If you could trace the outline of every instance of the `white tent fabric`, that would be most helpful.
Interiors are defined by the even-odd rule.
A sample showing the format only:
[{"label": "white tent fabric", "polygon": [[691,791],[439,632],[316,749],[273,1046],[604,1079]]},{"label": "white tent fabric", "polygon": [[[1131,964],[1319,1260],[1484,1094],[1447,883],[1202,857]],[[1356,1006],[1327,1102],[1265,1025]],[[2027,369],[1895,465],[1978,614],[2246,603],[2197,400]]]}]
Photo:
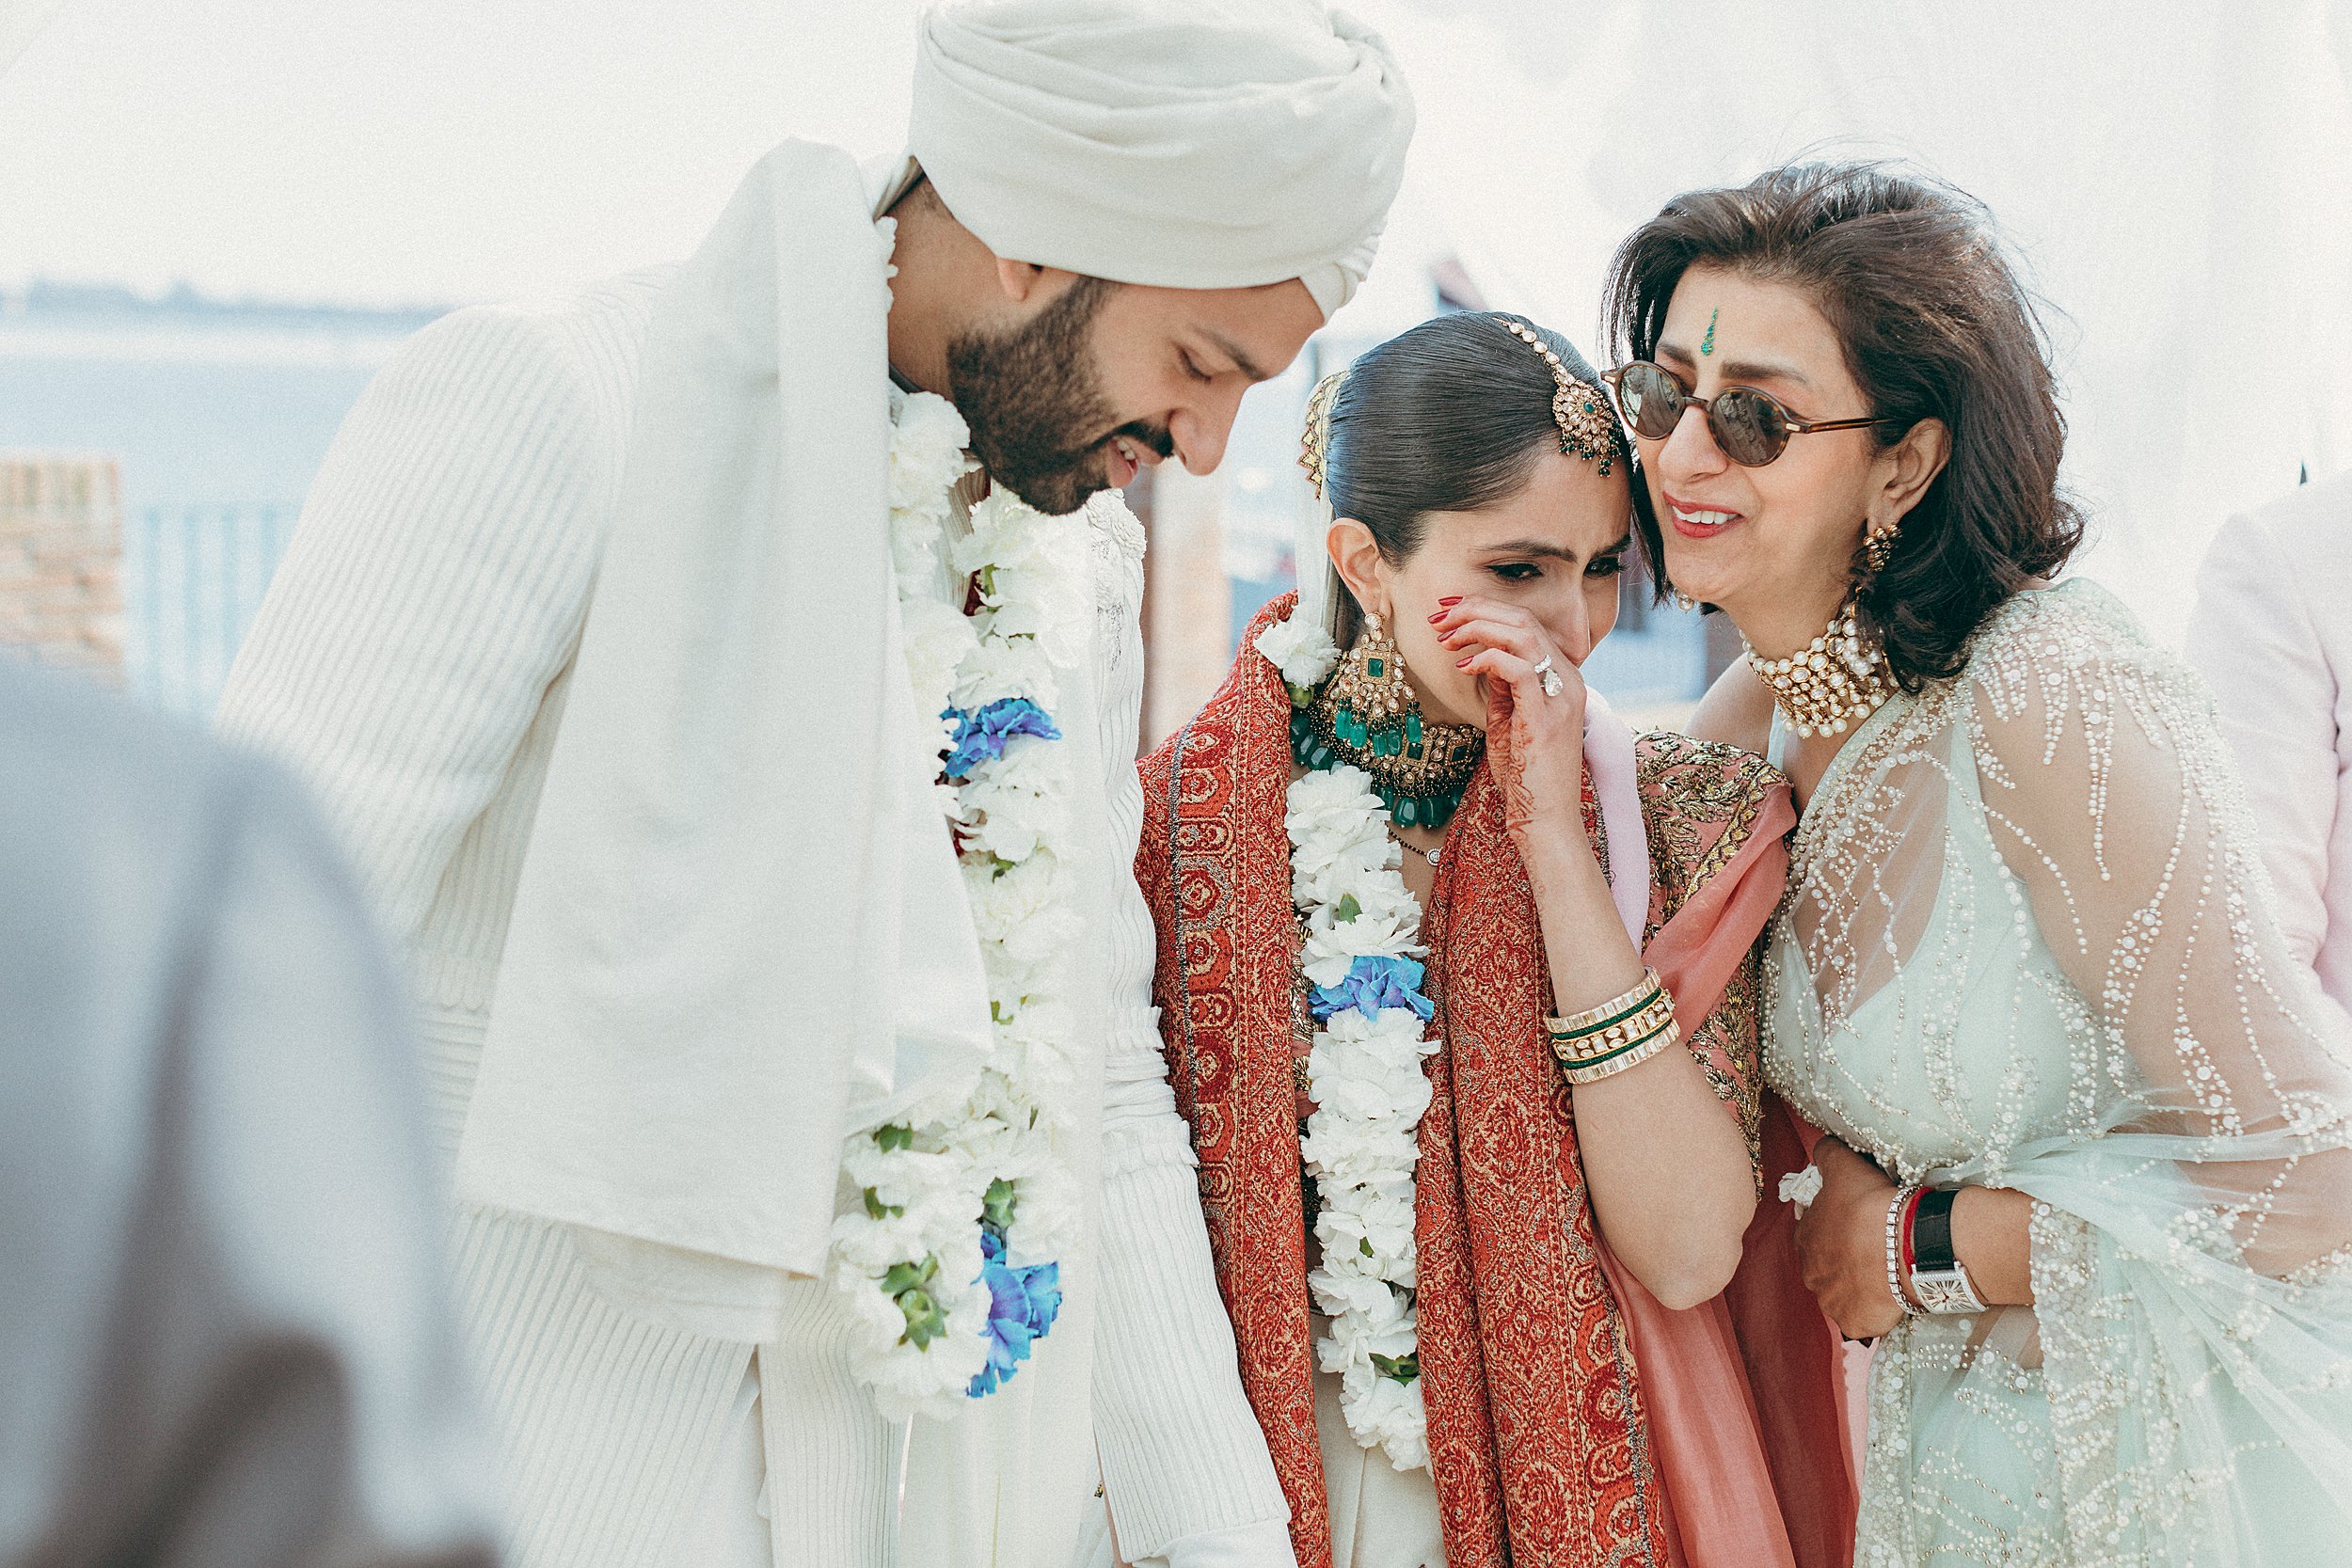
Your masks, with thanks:
[{"label": "white tent fabric", "polygon": [[1609,0],[1567,12],[1536,0],[1375,0],[1359,8],[1389,37],[1416,85],[1423,117],[1407,182],[1432,200],[1489,300],[1589,334],[1606,260],[1616,240],[1677,190],[1735,182],[1804,155],[1904,155],[1986,201],[2046,301],[2072,426],[2067,476],[2092,514],[2095,542],[2078,563],[2122,594],[2161,640],[2177,642],[2201,550],[2227,515],[2291,489],[2299,475],[2352,467],[2352,8],[2312,0],[2247,7],[2217,0],[2170,0],[2129,9],[1998,0],[1963,8],[1888,7],[1870,0],[1798,0],[1762,8],[1729,0],[1681,0],[1669,7]]},{"label": "white tent fabric", "polygon": [[0,72],[5,72],[57,9],[63,0],[0,0]]}]

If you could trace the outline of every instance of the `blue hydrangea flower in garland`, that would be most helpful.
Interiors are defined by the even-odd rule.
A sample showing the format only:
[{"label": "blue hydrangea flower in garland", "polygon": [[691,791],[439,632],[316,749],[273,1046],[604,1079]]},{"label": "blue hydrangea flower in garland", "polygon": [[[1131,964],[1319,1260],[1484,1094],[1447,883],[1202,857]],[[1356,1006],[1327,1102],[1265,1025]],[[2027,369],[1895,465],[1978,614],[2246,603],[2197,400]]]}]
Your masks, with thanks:
[{"label": "blue hydrangea flower in garland", "polygon": [[984,1397],[1015,1374],[1020,1363],[1030,1357],[1034,1341],[1044,1337],[1055,1322],[1061,1301],[1057,1262],[1018,1266],[1007,1265],[1003,1237],[992,1227],[982,1231],[983,1266],[981,1277],[993,1296],[988,1327],[988,1363],[973,1379],[968,1391],[972,1398]]},{"label": "blue hydrangea flower in garland", "polygon": [[1362,954],[1354,958],[1349,974],[1334,986],[1316,986],[1309,1004],[1317,1022],[1327,1022],[1332,1016],[1354,1006],[1369,1017],[1387,1008],[1408,1008],[1424,1022],[1433,1017],[1434,1006],[1420,989],[1425,973],[1423,964],[1409,958]]},{"label": "blue hydrangea flower in garland", "polygon": [[1026,735],[1044,739],[1058,739],[1062,735],[1049,715],[1029,699],[1017,697],[995,700],[976,711],[950,706],[941,717],[952,723],[951,747],[942,769],[946,779],[961,782],[983,763],[998,758],[1012,736]]}]

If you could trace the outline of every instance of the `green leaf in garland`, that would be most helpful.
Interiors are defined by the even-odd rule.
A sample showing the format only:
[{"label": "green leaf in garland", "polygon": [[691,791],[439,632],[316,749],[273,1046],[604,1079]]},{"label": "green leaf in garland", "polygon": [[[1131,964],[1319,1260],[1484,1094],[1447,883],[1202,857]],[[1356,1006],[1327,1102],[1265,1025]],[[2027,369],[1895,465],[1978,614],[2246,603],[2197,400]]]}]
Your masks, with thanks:
[{"label": "green leaf in garland", "polygon": [[927,1256],[922,1261],[903,1260],[895,1264],[885,1273],[881,1286],[886,1294],[898,1297],[910,1291],[921,1290],[937,1274],[936,1257]]},{"label": "green leaf in garland", "polygon": [[927,1348],[929,1343],[945,1333],[947,1326],[946,1314],[927,1292],[913,1290],[897,1298],[907,1324],[901,1341],[913,1344],[918,1351]]},{"label": "green leaf in garland", "polygon": [[983,1220],[1001,1234],[1011,1226],[1017,1203],[1014,1184],[1001,1177],[992,1180],[983,1200]]},{"label": "green leaf in garland", "polygon": [[1361,906],[1356,895],[1351,893],[1343,895],[1333,908],[1334,922],[1344,924],[1354,922],[1362,912]]},{"label": "green leaf in garland", "polygon": [[876,1188],[863,1188],[864,1207],[870,1217],[875,1219],[893,1218],[902,1215],[904,1212],[903,1206],[890,1205],[881,1201]]},{"label": "green leaf in garland", "polygon": [[914,1134],[911,1127],[899,1124],[888,1124],[875,1130],[874,1139],[878,1147],[886,1151],[901,1151],[912,1148]]},{"label": "green leaf in garland", "polygon": [[1402,1356],[1393,1357],[1374,1353],[1371,1357],[1378,1373],[1384,1377],[1405,1385],[1416,1381],[1419,1374],[1417,1353],[1409,1353]]},{"label": "green leaf in garland", "polygon": [[900,1309],[906,1327],[900,1340],[921,1350],[945,1332],[948,1323],[946,1311],[929,1291],[938,1271],[937,1258],[929,1256],[920,1264],[906,1260],[894,1265],[884,1275],[881,1287]]}]

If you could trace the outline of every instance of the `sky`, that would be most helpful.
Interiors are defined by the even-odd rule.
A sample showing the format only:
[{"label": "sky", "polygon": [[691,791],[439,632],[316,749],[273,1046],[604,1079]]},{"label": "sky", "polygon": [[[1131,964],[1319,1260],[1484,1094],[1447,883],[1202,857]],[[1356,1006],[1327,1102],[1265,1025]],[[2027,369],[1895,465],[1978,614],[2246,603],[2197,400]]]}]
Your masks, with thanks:
[{"label": "sky", "polygon": [[[2291,486],[2297,472],[2352,463],[2352,0],[2148,0],[2130,8],[2021,0],[1916,8],[1861,0],[1347,0],[1391,40],[1414,85],[1422,114],[1406,188],[1371,285],[1340,324],[1353,335],[1401,328],[1425,307],[1427,261],[1458,252],[1496,305],[1524,309],[1592,345],[1602,270],[1613,242],[1677,189],[1746,178],[1778,159],[1822,150],[1907,155],[1985,198],[2042,296],[2074,433],[2069,467],[2137,602],[2168,625],[2186,610],[2185,561],[2231,509]],[[872,153],[897,150],[912,59],[914,0],[68,0],[0,87],[0,287],[41,277],[297,300],[426,305],[546,293],[691,251],[750,164],[782,136],[806,135]],[[2291,399],[2237,392],[2250,361]]]},{"label": "sky", "polygon": [[0,86],[0,277],[120,278],[152,291],[183,279],[211,293],[382,303],[465,300],[533,293],[685,254],[756,156],[785,135],[811,135],[882,151],[901,127],[912,53],[911,8],[885,0],[806,0],[757,6],[711,0],[69,0]]}]

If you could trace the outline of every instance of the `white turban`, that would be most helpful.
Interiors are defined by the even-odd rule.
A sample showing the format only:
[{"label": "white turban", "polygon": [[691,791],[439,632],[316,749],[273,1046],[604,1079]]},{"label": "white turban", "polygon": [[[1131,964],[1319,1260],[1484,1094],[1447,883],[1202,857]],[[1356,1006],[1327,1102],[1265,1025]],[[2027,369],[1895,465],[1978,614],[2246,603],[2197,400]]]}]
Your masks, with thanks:
[{"label": "white turban", "polygon": [[921,19],[909,147],[953,214],[997,255],[1128,283],[1200,289],[1248,287],[1301,278],[1327,318],[1363,278],[1398,185],[1415,118],[1410,93],[1386,44],[1356,20],[1309,0],[946,0]]}]

